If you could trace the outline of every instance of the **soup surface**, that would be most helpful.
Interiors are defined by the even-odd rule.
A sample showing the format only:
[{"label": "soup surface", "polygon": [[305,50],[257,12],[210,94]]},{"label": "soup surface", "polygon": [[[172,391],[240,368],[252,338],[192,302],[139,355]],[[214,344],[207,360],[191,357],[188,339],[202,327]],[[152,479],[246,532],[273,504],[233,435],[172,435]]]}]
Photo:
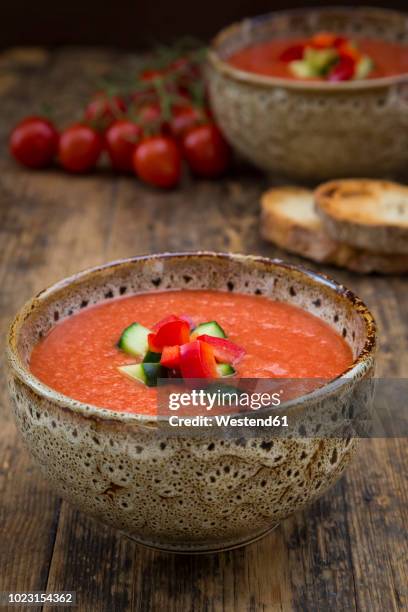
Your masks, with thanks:
[{"label": "soup surface", "polygon": [[[298,79],[291,71],[288,62],[281,60],[281,56],[287,49],[300,45],[307,45],[308,39],[304,38],[291,38],[273,40],[249,46],[233,54],[228,58],[228,62],[238,69],[263,75],[292,79]],[[408,46],[379,39],[359,38],[357,40],[359,50],[373,60],[374,66],[367,78],[376,78],[406,73],[408,72]]]},{"label": "soup surface", "polygon": [[214,291],[170,291],[136,295],[115,299],[86,309],[58,323],[51,331],[33,350],[30,361],[30,367],[33,374],[50,387],[74,399],[97,406],[128,412],[151,414],[156,412],[157,389],[147,387],[124,376],[117,370],[118,366],[138,361],[117,349],[117,341],[125,327],[136,321],[148,327],[170,314],[189,315],[195,323],[216,320],[225,330],[230,340],[245,348],[246,354],[237,368],[237,376],[251,378],[306,378],[319,377],[331,379],[343,372],[352,362],[351,349],[341,336],[318,318],[297,307],[273,301],[265,297]]}]

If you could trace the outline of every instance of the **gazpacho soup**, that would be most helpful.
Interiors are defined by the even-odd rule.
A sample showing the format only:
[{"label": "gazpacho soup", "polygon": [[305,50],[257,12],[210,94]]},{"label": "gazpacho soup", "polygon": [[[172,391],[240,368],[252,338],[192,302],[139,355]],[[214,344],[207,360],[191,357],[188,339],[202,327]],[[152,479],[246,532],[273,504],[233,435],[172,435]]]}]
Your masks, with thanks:
[{"label": "gazpacho soup", "polygon": [[374,38],[350,38],[340,34],[329,32],[319,32],[308,38],[291,37],[276,39],[251,45],[234,53],[228,58],[228,62],[238,69],[262,75],[292,79],[324,80],[332,82],[377,78],[408,73],[408,45]]},{"label": "gazpacho soup", "polygon": [[188,291],[181,290],[141,294],[118,298],[88,308],[58,323],[33,349],[30,360],[30,369],[35,376],[51,388],[78,401],[113,410],[154,415],[157,409],[157,380],[162,377],[199,378],[243,377],[248,378],[319,378],[332,379],[344,372],[353,360],[351,349],[342,337],[325,322],[300,308],[261,296],[204,290]]}]

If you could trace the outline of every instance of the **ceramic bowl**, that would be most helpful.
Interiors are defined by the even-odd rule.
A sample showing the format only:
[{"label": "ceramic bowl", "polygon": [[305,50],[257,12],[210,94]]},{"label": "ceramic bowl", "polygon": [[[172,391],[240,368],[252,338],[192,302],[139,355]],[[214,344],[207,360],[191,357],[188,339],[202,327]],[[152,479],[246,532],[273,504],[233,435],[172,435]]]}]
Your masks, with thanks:
[{"label": "ceramic bowl", "polygon": [[241,154],[260,168],[293,178],[311,180],[350,176],[373,176],[382,177],[406,172],[408,165],[408,151],[403,136],[408,126],[408,74],[376,79],[335,83],[298,81],[252,74],[233,67],[226,61],[230,54],[250,44],[287,36],[309,36],[321,30],[342,32],[352,36],[374,37],[408,44],[408,22],[405,14],[381,9],[344,7],[340,8],[321,8],[281,12],[245,20],[221,31],[214,40],[209,51],[209,89],[212,106],[217,120],[229,141]]},{"label": "ceramic bowl", "polygon": [[195,436],[172,436],[158,418],[112,411],[81,403],[60,394],[46,386],[30,373],[29,360],[32,348],[55,324],[88,306],[123,295],[172,289],[210,289],[263,295],[299,306],[326,321],[349,342],[353,350],[354,362],[343,376],[312,393],[293,401],[298,420],[317,432],[320,418],[333,423],[354,405],[366,401],[365,396],[356,400],[358,385],[372,376],[375,362],[375,324],[365,305],[349,291],[325,277],[276,260],[233,254],[189,253],[145,256],[115,262],[77,274],[54,285],[30,300],[17,315],[9,331],[7,347],[10,397],[16,423],[35,461],[57,493],[86,513],[122,531],[140,543],[160,549],[178,552],[208,552],[236,547],[255,540],[268,532],[283,519],[319,496],[339,477],[351,459],[357,444],[357,438],[303,436],[278,439],[270,429],[248,440],[221,437],[206,430]]}]

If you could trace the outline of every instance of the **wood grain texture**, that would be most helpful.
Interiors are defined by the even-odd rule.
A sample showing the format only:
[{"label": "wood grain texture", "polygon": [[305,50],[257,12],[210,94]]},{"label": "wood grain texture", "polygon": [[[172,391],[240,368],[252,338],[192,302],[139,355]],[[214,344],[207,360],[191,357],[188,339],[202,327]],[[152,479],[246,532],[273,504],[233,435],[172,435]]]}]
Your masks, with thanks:
[{"label": "wood grain texture", "polygon": [[[407,481],[407,445],[405,440],[364,440],[356,459],[341,481],[325,496],[303,512],[287,520],[265,539],[242,550],[200,557],[174,556],[143,549],[109,528],[101,526],[56,498],[34,469],[11,420],[7,404],[4,371],[0,373],[0,590],[77,590],[79,612],[144,611],[272,611],[400,611],[408,608]],[[5,147],[0,150],[0,332],[3,337],[11,316],[32,294],[69,273],[116,258],[151,252],[206,249],[259,253],[300,262],[299,258],[289,257],[260,239],[258,231],[258,197],[270,183],[263,175],[245,166],[237,166],[230,176],[219,182],[194,181],[186,176],[180,190],[164,194],[144,186],[132,178],[113,177],[106,168],[89,177],[70,177],[54,170],[34,174],[16,167],[8,157]],[[37,111],[45,101],[55,107],[60,123],[76,117],[96,78],[109,73],[114,66],[129,70],[138,60],[111,52],[71,50],[31,54],[14,52],[0,55],[0,138],[5,139],[11,124],[28,112]],[[408,280],[401,278],[361,277],[337,270],[323,269],[357,292],[370,305],[377,317],[382,338],[378,372],[382,376],[408,376]]]}]

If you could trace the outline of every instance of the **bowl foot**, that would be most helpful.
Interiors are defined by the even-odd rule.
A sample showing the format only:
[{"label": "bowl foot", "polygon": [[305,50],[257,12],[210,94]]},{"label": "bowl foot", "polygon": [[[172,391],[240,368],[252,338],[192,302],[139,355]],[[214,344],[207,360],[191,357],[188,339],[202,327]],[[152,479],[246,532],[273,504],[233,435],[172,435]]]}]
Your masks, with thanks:
[{"label": "bowl foot", "polygon": [[157,542],[140,539],[123,531],[120,532],[131,540],[144,547],[155,551],[174,554],[195,555],[214,554],[229,551],[249,545],[265,537],[278,527],[280,523],[275,523],[272,527],[245,540],[234,543],[226,544],[219,546],[210,546],[203,544],[193,544],[189,546],[184,544],[173,544],[161,545]]}]

